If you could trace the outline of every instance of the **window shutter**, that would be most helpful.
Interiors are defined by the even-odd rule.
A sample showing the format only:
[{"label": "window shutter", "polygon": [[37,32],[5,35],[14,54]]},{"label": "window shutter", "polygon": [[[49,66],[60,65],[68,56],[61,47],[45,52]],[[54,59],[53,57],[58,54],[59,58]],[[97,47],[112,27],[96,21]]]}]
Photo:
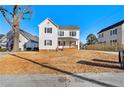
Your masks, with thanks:
[{"label": "window shutter", "polygon": [[63,41],[63,46],[65,46],[65,41]]},{"label": "window shutter", "polygon": [[46,47],[46,40],[44,40],[44,44]]},{"label": "window shutter", "polygon": [[52,32],[52,27],[51,29],[51,34]]},{"label": "window shutter", "polygon": [[45,26],[45,32],[46,34],[46,30],[47,30]]},{"label": "window shutter", "polygon": [[70,35],[71,37],[71,33],[70,31]]},{"label": "window shutter", "polygon": [[50,45],[52,45],[52,40],[50,40]]}]

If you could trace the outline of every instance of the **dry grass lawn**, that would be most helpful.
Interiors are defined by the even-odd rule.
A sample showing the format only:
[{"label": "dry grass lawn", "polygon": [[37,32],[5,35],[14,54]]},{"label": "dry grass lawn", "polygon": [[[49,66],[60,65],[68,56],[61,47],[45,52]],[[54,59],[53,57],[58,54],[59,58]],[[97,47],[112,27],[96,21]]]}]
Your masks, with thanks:
[{"label": "dry grass lawn", "polygon": [[63,72],[80,73],[91,73],[108,72],[119,72],[117,73],[124,72],[124,71],[120,69],[120,65],[118,62],[118,57],[115,55],[102,53],[94,51],[86,50],[82,50],[84,51],[61,51],[57,52],[53,51],[32,52],[22,52],[14,53],[7,55],[4,57],[0,59],[0,74],[58,74]]}]

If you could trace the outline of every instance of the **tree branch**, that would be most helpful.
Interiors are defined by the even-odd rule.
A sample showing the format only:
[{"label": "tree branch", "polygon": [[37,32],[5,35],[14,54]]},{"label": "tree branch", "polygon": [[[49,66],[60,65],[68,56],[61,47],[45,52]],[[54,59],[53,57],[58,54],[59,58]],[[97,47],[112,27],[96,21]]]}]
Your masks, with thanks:
[{"label": "tree branch", "polygon": [[15,15],[18,8],[18,5],[14,5],[13,10],[13,15]]},{"label": "tree branch", "polygon": [[9,24],[12,26],[13,22],[12,24],[11,20],[6,16],[5,11],[0,5],[0,10],[2,14]]},{"label": "tree branch", "polygon": [[1,6],[0,5],[0,10],[3,10],[8,13],[12,16],[13,16],[13,13],[6,9]]}]

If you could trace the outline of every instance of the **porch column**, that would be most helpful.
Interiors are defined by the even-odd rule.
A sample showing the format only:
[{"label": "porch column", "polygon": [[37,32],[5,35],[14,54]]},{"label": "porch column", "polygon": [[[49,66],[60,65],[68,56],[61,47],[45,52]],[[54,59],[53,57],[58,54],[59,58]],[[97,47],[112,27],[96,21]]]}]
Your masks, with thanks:
[{"label": "porch column", "polygon": [[80,41],[79,40],[77,41],[78,45],[78,50],[80,50]]}]

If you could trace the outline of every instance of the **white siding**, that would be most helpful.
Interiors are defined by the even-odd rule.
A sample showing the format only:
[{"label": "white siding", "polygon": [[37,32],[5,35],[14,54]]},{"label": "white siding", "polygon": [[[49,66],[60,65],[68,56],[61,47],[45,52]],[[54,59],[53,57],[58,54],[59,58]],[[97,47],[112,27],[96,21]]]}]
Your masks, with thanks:
[{"label": "white siding", "polygon": [[19,34],[19,38],[20,42],[19,43],[19,48],[22,50],[20,51],[24,51],[24,44],[28,42],[28,40],[21,34]]},{"label": "white siding", "polygon": [[[67,47],[69,47],[69,42],[68,38],[69,39],[72,38],[73,40],[71,41],[76,41],[76,45],[78,45],[78,50],[80,47],[79,43],[80,45],[80,31],[78,30],[67,30],[63,29],[65,30],[61,29],[58,29],[58,27],[56,27],[56,25],[48,19],[46,19],[46,20],[42,22],[39,26],[39,48],[40,50],[51,49],[56,49],[58,46],[58,37],[61,42],[61,39],[59,37],[60,37],[65,40],[66,45],[68,45]],[[48,46],[46,45],[45,47],[44,42],[46,40],[52,40],[52,46]],[[46,27],[51,27],[52,29],[52,33],[45,33],[45,28],[48,28]],[[59,35],[59,31],[64,31],[64,36],[59,36],[58,33]],[[70,32],[76,32],[76,36],[70,36]],[[68,39],[66,39],[67,37]]]},{"label": "white siding", "polygon": [[[63,31],[64,32],[64,36],[57,36],[60,37],[72,37],[78,39],[79,39],[79,30],[60,30],[58,31]],[[76,36],[70,36],[70,32],[76,32]]]},{"label": "white siding", "polygon": [[[71,37],[77,40],[73,40],[71,41],[76,41],[76,45],[78,45],[78,49],[80,49],[80,30],[61,30],[61,29],[58,31],[63,31],[64,32],[64,36],[57,36],[59,37],[63,37],[64,40],[64,37]],[[70,36],[70,32],[76,32],[76,36]],[[68,40],[69,39],[65,40],[67,45],[69,45]],[[60,39],[60,41],[61,41],[61,40]]]},{"label": "white siding", "polygon": [[[56,49],[58,44],[58,36],[57,27],[52,23],[48,20],[46,20],[40,24],[39,27],[39,48],[40,50],[45,49]],[[44,44],[44,40],[52,40],[52,46],[45,46]],[[45,33],[45,27],[51,27],[52,29],[52,33]]]},{"label": "white siding", "polygon": [[122,31],[120,32],[121,44],[124,44],[124,24],[122,24]]},{"label": "white siding", "polygon": [[[99,38],[98,39],[99,42],[104,42],[105,40],[107,44],[110,44],[110,40],[117,40],[118,44],[122,43],[121,42],[121,39],[122,35],[121,37],[122,33],[122,26],[118,26],[118,27],[113,28],[103,32],[101,32],[105,35],[103,37]],[[111,37],[110,32],[111,30],[115,30],[113,29],[117,29],[117,35],[112,35]],[[98,33],[98,35],[99,35],[99,34]]]},{"label": "white siding", "polygon": [[0,47],[3,48],[7,48],[7,45],[6,47],[7,43],[7,38],[8,37],[4,36],[0,39]]}]

